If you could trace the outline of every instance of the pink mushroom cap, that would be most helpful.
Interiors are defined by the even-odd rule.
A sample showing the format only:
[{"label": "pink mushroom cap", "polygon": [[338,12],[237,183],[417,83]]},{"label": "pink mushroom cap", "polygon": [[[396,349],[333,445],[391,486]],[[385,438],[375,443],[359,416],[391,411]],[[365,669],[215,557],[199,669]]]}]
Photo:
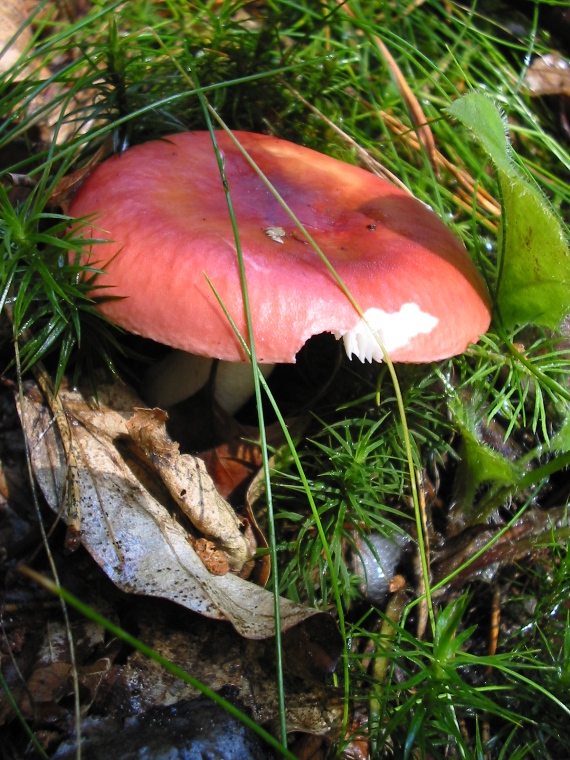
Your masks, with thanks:
[{"label": "pink mushroom cap", "polygon": [[[93,245],[82,261],[105,271],[96,278],[92,296],[119,296],[98,306],[109,320],[131,332],[194,354],[230,361],[247,360],[235,334],[208,283],[209,279],[244,337],[247,333],[234,235],[211,139],[207,131],[176,134],[129,149],[97,166],[74,197],[69,213],[75,217],[93,215],[82,236],[110,241]],[[236,138],[282,196],[323,251],[395,361],[428,362],[459,354],[487,330],[490,320],[490,300],[485,285],[463,246],[429,208],[403,191],[367,171],[281,139],[254,133],[234,132]],[[381,358],[368,346],[363,352],[357,347],[369,339],[358,337],[362,319],[306,239],[225,132],[216,132],[239,229],[258,361],[264,363],[294,362],[296,354],[311,336],[327,332],[345,337],[345,345],[362,359]]]}]

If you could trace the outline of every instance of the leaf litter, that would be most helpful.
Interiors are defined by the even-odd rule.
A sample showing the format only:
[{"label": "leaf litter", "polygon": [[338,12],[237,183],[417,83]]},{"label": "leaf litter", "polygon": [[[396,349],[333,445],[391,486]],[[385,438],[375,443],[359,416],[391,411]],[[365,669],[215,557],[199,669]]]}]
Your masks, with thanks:
[{"label": "leaf litter", "polygon": [[[81,542],[108,576],[123,591],[168,599],[210,618],[230,621],[242,636],[257,640],[275,635],[273,594],[238,575],[253,559],[255,547],[248,522],[239,519],[226,501],[218,494],[202,460],[179,452],[178,446],[169,439],[164,429],[166,414],[159,410],[144,410],[142,402],[125,386],[100,386],[97,401],[89,394],[63,387],[58,394],[72,429],[71,445],[79,471]],[[29,447],[34,474],[49,506],[65,521],[67,460],[53,415],[37,386],[29,383],[18,408]],[[328,614],[280,599],[282,627],[284,631],[312,617],[317,628],[329,630],[331,640],[336,641],[336,624]]]},{"label": "leaf litter", "polygon": [[244,525],[231,507],[218,493],[201,459],[188,455],[181,455],[177,444],[168,437],[165,427],[167,416],[161,409],[150,410],[138,409],[126,423],[127,430],[133,442],[155,470],[182,511],[202,534],[212,539],[212,543],[224,552],[227,558],[228,569],[239,574],[253,558],[255,550],[255,542],[252,535],[247,536],[243,531]]},{"label": "leaf litter", "polygon": [[[221,625],[169,603],[147,597],[127,596],[114,587],[84,552],[77,552],[61,562],[63,586],[73,586],[97,613],[115,624],[136,620],[139,637],[161,655],[251,715],[259,724],[274,728],[279,720],[278,695],[274,677],[275,643],[271,638],[260,641],[244,639],[230,625]],[[124,752],[107,750],[100,756],[131,757],[125,729],[135,723],[148,742],[154,742],[161,710],[198,714],[204,701],[199,691],[138,650],[127,646],[100,624],[72,611],[71,620],[81,695],[81,713],[86,715],[83,751],[87,754],[102,741],[119,741]],[[3,675],[26,720],[32,722],[41,745],[51,754],[64,741],[63,757],[75,743],[75,736],[68,737],[72,718],[69,700],[73,690],[66,629],[59,605],[47,590],[18,572],[12,572],[3,600],[4,612]],[[313,660],[312,651],[320,633],[310,620],[288,631],[283,638],[288,731],[301,731],[337,739],[342,725],[343,690],[323,683],[323,677],[334,668],[335,660]],[[0,726],[5,727],[14,717],[5,693],[0,692]],[[215,738],[227,735],[221,714],[216,713],[216,724],[209,730]],[[187,725],[181,747],[192,738],[191,725]],[[54,547],[59,560],[63,560],[63,545]],[[168,747],[168,737],[162,737],[163,744]]]}]

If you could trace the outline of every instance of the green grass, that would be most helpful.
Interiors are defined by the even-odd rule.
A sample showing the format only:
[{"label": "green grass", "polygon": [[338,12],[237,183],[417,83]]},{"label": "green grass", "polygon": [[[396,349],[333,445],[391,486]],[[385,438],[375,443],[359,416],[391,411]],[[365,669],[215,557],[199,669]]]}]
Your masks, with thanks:
[{"label": "green grass", "polygon": [[[570,755],[568,682],[570,670],[568,523],[564,513],[569,450],[570,357],[564,333],[534,323],[508,330],[496,319],[488,336],[461,356],[435,366],[396,367],[406,419],[402,419],[392,377],[384,365],[364,366],[346,361],[315,409],[307,435],[278,453],[272,480],[279,592],[337,614],[346,638],[346,657],[333,678],[356,702],[367,706],[374,757],[550,758]],[[570,154],[556,102],[530,99],[522,83],[529,57],[550,50],[552,41],[541,27],[541,2],[525,2],[526,27],[511,33],[505,12],[490,20],[482,5],[446,3],[313,2],[169,2],[95,3],[88,15],[73,22],[60,20],[51,9],[35,26],[29,61],[37,73],[21,80],[18,65],[0,80],[1,232],[0,306],[10,317],[24,369],[44,358],[57,384],[66,371],[83,377],[101,365],[124,371],[124,355],[134,355],[131,342],[100,319],[87,295],[90,272],[67,256],[79,246],[62,210],[49,202],[58,181],[87,162],[107,140],[113,151],[182,129],[206,129],[204,98],[230,128],[269,132],[354,163],[356,151],[329,124],[337,125],[435,210],[464,242],[495,294],[501,274],[497,175],[483,145],[445,110],[463,93],[481,88],[504,110],[521,173],[541,190],[567,225],[570,205]],[[408,561],[408,593],[389,608],[392,625],[362,601],[346,555],[355,531],[406,532],[417,541],[418,501],[414,504],[410,471],[421,474],[434,572],[439,566],[438,546],[487,521],[516,530],[536,523],[534,512],[557,517],[524,535],[530,555],[517,564],[501,542],[494,577],[480,568],[467,586],[458,571],[432,591],[434,617],[423,636],[417,636],[422,607],[420,575]],[[436,167],[417,142],[409,112],[376,45],[377,36],[389,47],[432,128],[440,158]],[[490,587],[500,593],[503,625],[496,655],[488,652]],[[27,175],[30,188],[14,199],[7,172]],[[456,552],[462,563],[477,562],[460,536]],[[472,178],[472,185],[460,183],[456,168]],[[8,373],[12,354],[8,344],[3,353]]]}]

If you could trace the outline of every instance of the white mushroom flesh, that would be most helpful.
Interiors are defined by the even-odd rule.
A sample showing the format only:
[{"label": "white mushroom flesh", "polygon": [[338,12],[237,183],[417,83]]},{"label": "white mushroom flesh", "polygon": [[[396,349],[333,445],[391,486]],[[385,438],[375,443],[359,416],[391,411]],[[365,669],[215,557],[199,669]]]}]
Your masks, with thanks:
[{"label": "white mushroom flesh", "polygon": [[384,359],[382,348],[389,354],[393,351],[406,345],[414,337],[420,334],[429,334],[436,326],[439,320],[434,316],[421,310],[415,302],[404,303],[398,312],[389,313],[377,308],[371,308],[364,312],[364,320],[360,320],[354,328],[345,332],[335,332],[335,337],[343,340],[348,358],[355,356],[363,362],[375,361],[380,362]]}]

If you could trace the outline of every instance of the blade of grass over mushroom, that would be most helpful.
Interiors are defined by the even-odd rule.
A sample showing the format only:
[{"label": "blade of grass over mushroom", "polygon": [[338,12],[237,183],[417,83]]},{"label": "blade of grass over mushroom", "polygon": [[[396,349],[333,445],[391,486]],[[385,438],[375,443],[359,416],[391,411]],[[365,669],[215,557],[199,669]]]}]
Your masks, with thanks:
[{"label": "blade of grass over mushroom", "polygon": [[[262,463],[265,475],[266,499],[268,514],[269,541],[273,572],[275,576],[274,597],[276,660],[281,743],[287,747],[287,735],[282,643],[281,636],[277,546],[269,465],[269,457],[260,387],[261,374],[258,365],[245,270],[238,224],[235,216],[231,193],[224,167],[224,162],[219,149],[209,111],[209,105],[204,94],[200,92],[199,97],[212,142],[225,195],[235,242],[248,336],[248,352],[252,367],[255,394],[258,417]],[[192,77],[197,76],[192,71]]]},{"label": "blade of grass over mushroom", "polygon": [[508,126],[489,97],[480,93],[472,93],[457,99],[447,111],[469,128],[480,142],[496,169],[502,198],[502,219],[495,304],[504,327],[511,328],[518,324],[532,323],[557,328],[570,310],[570,253],[561,222],[546,198],[523,174],[516,164],[506,132]]},{"label": "blade of grass over mushroom", "polygon": [[[351,303],[365,324],[368,324],[365,315],[333,266],[312,237],[289,206],[285,202],[267,178],[217,114],[210,107],[210,112],[218,121],[254,170],[299,229],[317,253],[337,283],[339,287]],[[381,342],[378,334],[368,327],[381,348],[393,382],[399,410],[406,453],[410,475],[411,487],[414,501],[419,543],[423,546],[423,528],[420,509],[415,480],[415,472],[409,431],[400,387],[394,367]],[[428,578],[429,573],[427,565],[425,549],[420,552],[422,560],[422,569],[425,580],[425,591],[430,619],[433,626],[434,620],[433,606],[431,602]],[[226,312],[226,317],[230,316]]]},{"label": "blade of grass over mushroom", "polygon": [[290,760],[296,760],[295,756],[282,744],[246,714],[226,699],[159,653],[112,622],[84,603],[65,589],[30,568],[22,566],[20,571],[74,608],[87,618],[96,622],[112,634],[152,660],[184,682],[190,685],[234,716],[251,729],[284,757]]}]

